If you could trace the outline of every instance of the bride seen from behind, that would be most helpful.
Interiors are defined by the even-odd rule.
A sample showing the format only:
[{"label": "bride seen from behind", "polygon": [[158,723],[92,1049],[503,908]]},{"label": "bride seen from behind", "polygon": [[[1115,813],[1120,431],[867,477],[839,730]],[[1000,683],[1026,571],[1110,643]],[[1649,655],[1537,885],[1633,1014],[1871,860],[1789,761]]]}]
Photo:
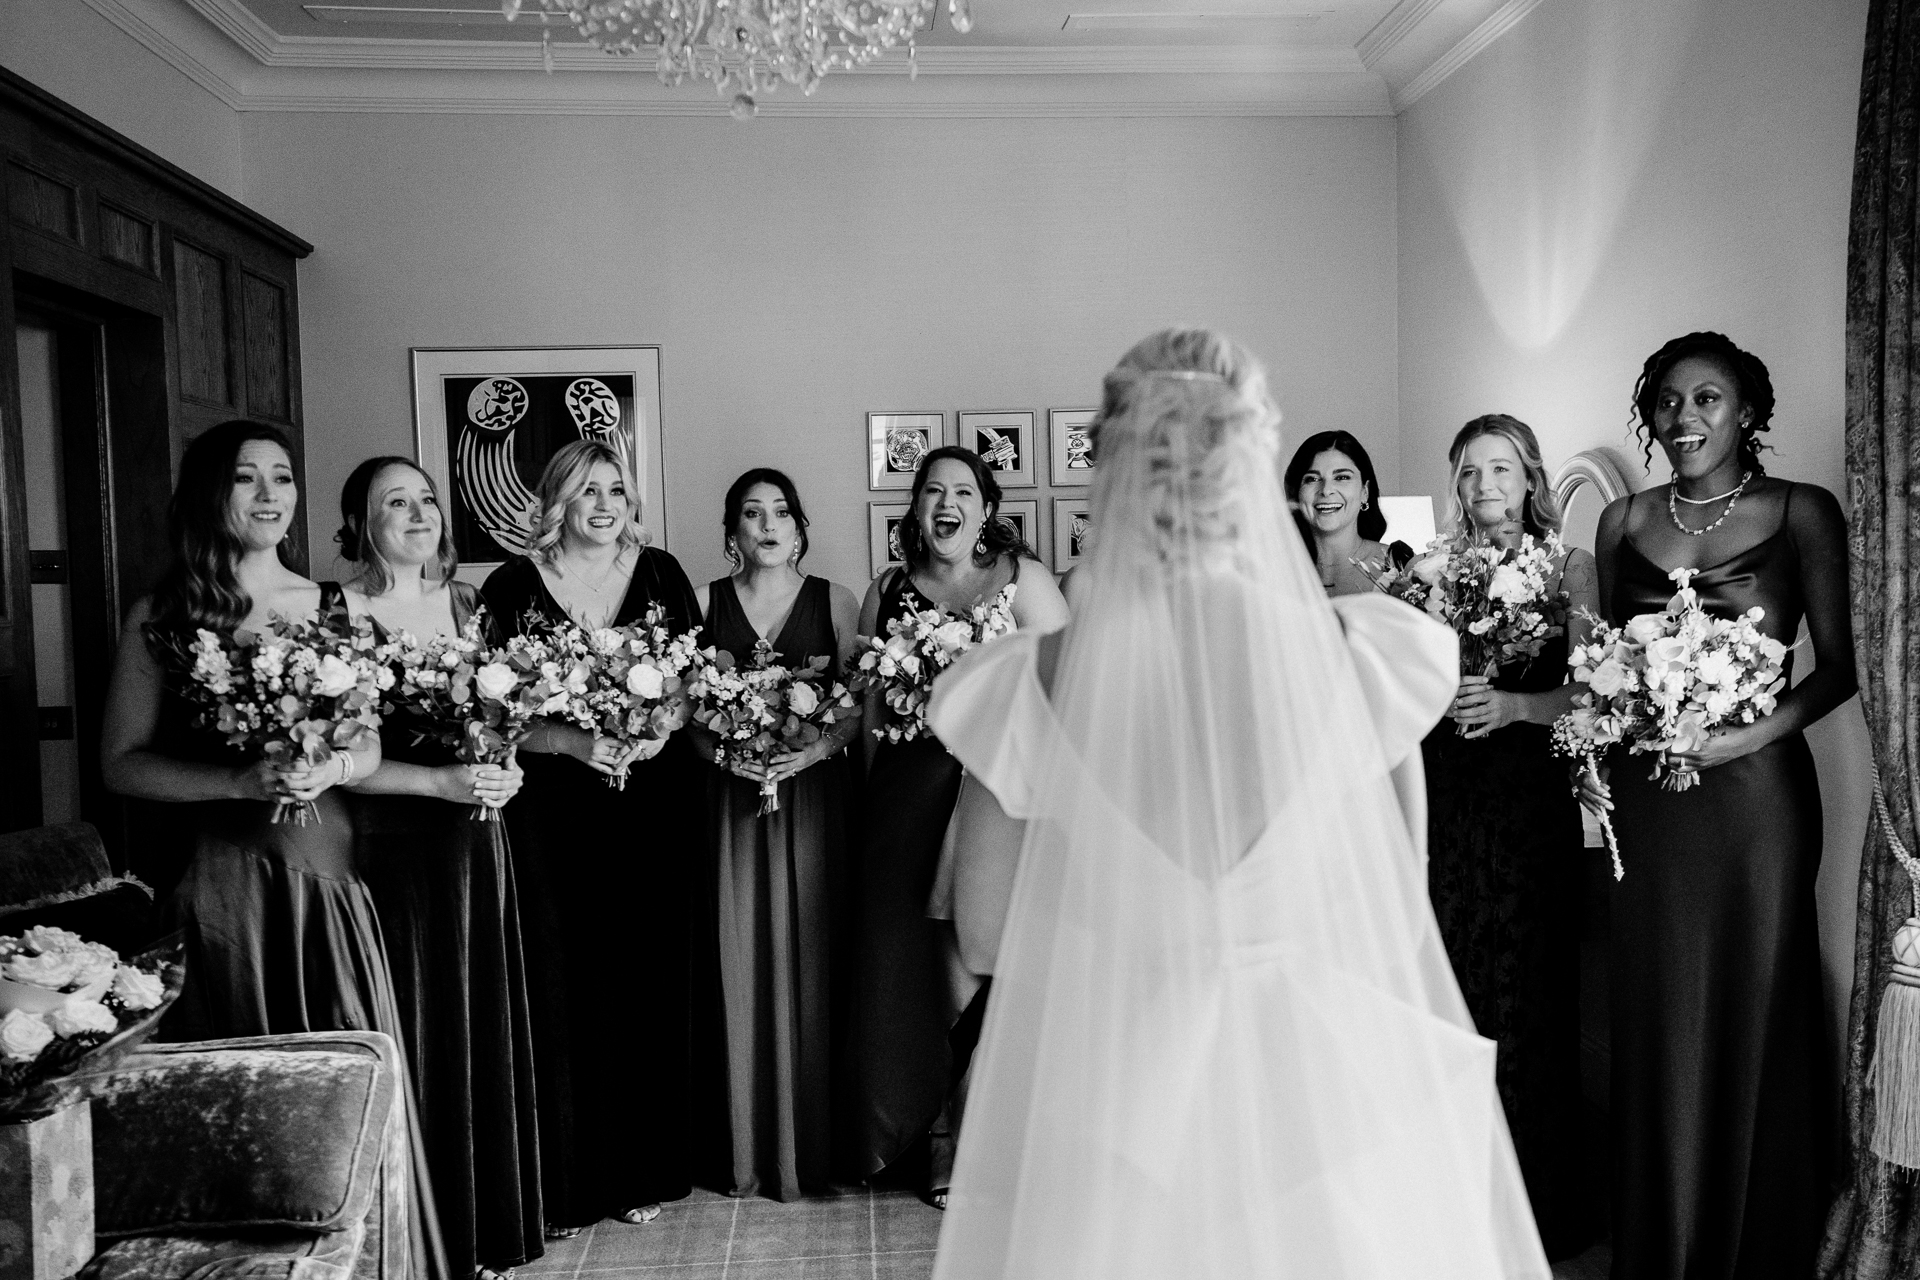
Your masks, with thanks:
[{"label": "bride seen from behind", "polygon": [[1281,501],[1278,418],[1260,366],[1236,344],[1207,330],[1169,330],[1142,341],[1108,375],[1096,433],[1095,544],[1076,581],[1074,619],[1052,636],[1016,634],[966,656],[937,685],[930,718],[941,739],[1027,828],[935,1271],[940,1280],[986,1277],[1540,1277],[1548,1274],[1493,1086],[1494,1046],[1474,1034],[1428,908],[1419,851],[1425,816],[1401,808],[1390,772],[1417,765],[1417,742],[1450,702],[1458,662],[1451,632],[1380,594],[1328,600]]}]

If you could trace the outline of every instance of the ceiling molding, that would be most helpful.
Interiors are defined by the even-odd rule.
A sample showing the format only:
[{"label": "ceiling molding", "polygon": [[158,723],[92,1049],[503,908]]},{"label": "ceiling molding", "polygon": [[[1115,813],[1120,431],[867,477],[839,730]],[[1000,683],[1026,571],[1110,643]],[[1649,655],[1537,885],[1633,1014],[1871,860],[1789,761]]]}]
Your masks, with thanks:
[{"label": "ceiling molding", "polygon": [[244,96],[238,87],[217,72],[203,60],[135,13],[119,0],[85,0],[89,7],[144,47],[234,110],[244,109]]},{"label": "ceiling molding", "polygon": [[[1236,118],[1392,115],[1391,106],[1378,96],[1371,100],[1266,101],[1008,101],[846,102],[796,97],[760,100],[758,118],[793,119]],[[241,111],[395,114],[477,114],[728,118],[728,103],[706,95],[620,101],[485,97],[406,97],[248,94]]]},{"label": "ceiling molding", "polygon": [[1360,40],[1355,50],[1363,66],[1370,69],[1394,47],[1424,21],[1443,0],[1402,0],[1370,31]]},{"label": "ceiling molding", "polygon": [[1516,25],[1539,4],[1542,0],[1509,0],[1459,42],[1408,83],[1393,99],[1395,114],[1403,111],[1445,80]]}]

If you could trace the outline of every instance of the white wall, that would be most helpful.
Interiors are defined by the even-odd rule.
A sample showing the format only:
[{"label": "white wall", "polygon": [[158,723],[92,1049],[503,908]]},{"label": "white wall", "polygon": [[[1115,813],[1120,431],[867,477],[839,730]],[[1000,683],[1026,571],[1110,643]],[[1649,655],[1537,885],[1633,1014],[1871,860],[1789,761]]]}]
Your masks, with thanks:
[{"label": "white wall", "polygon": [[[1770,473],[1825,486],[1845,500],[1843,323],[1847,224],[1865,0],[1547,0],[1504,38],[1399,117],[1401,462],[1409,487],[1443,495],[1450,436],[1467,419],[1492,410],[1512,413],[1535,427],[1551,465],[1586,447],[1613,446],[1638,465],[1641,449],[1628,433],[1630,390],[1645,357],[1667,339],[1698,328],[1723,331],[1769,363],[1779,402],[1766,463]],[[1851,980],[1854,892],[1871,788],[1864,726],[1854,701],[1811,730],[1826,809],[1826,841],[1819,890],[1823,957],[1836,1029],[1844,1024]]]},{"label": "white wall", "polygon": [[1210,323],[1237,335],[1270,361],[1291,434],[1342,425],[1378,442],[1391,478],[1396,452],[1394,145],[1391,119],[779,120],[260,113],[243,120],[247,201],[317,246],[302,268],[302,340],[313,546],[330,547],[341,480],[362,456],[413,450],[407,348],[415,346],[659,343],[663,348],[668,543],[698,583],[721,572],[720,500],[729,481],[749,465],[777,465],[794,476],[814,522],[811,568],[860,589],[867,578],[867,502],[862,423],[874,409],[1047,408],[1097,404],[1099,377],[1134,340],[1167,323]]},{"label": "white wall", "polygon": [[[80,0],[0,0],[0,64],[226,193],[238,197],[242,188],[239,113],[180,71],[166,63]],[[166,22],[200,21],[188,14],[163,14]]]}]

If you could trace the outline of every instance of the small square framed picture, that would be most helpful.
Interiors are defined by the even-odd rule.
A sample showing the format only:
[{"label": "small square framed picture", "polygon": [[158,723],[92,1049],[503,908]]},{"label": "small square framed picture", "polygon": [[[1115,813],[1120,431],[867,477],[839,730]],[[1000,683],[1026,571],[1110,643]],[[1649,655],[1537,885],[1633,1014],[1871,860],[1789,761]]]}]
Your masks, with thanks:
[{"label": "small square framed picture", "polygon": [[866,437],[870,491],[910,489],[921,458],[945,443],[945,412],[869,412],[866,416]]},{"label": "small square framed picture", "polygon": [[869,541],[871,573],[876,578],[887,569],[904,563],[899,537],[900,524],[909,517],[910,504],[902,502],[869,502]]},{"label": "small square framed picture", "polygon": [[1049,413],[1051,484],[1055,487],[1083,486],[1092,484],[1094,465],[1089,429],[1098,413],[1097,409],[1051,409]]},{"label": "small square framed picture", "polygon": [[1081,497],[1055,497],[1053,501],[1053,520],[1052,567],[1056,573],[1066,573],[1086,556],[1091,525],[1089,499]]},{"label": "small square framed picture", "polygon": [[1036,415],[1031,411],[962,411],[958,413],[959,444],[979,454],[1002,488],[1034,487],[1037,483],[1035,466],[1036,434]]},{"label": "small square framed picture", "polygon": [[1040,543],[1040,502],[1036,499],[1000,502],[997,514],[1013,523],[1021,540],[1029,546],[1037,549]]}]

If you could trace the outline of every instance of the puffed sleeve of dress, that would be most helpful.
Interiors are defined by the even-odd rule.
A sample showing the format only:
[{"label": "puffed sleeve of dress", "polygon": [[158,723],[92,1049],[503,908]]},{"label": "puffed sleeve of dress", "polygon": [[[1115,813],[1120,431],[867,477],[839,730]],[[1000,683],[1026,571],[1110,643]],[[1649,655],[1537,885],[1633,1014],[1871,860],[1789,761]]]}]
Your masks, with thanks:
[{"label": "puffed sleeve of dress", "polygon": [[936,680],[926,716],[937,737],[969,771],[986,785],[1010,817],[1025,820],[1033,815],[1032,779],[1039,749],[1046,738],[1052,715],[1033,669],[1039,635],[1017,632],[970,650]]},{"label": "puffed sleeve of dress", "polygon": [[1331,601],[1345,635],[1358,679],[1375,727],[1414,848],[1424,862],[1426,854],[1426,792],[1420,742],[1440,719],[1458,689],[1458,638],[1452,630],[1405,603],[1379,593],[1336,597]]}]

